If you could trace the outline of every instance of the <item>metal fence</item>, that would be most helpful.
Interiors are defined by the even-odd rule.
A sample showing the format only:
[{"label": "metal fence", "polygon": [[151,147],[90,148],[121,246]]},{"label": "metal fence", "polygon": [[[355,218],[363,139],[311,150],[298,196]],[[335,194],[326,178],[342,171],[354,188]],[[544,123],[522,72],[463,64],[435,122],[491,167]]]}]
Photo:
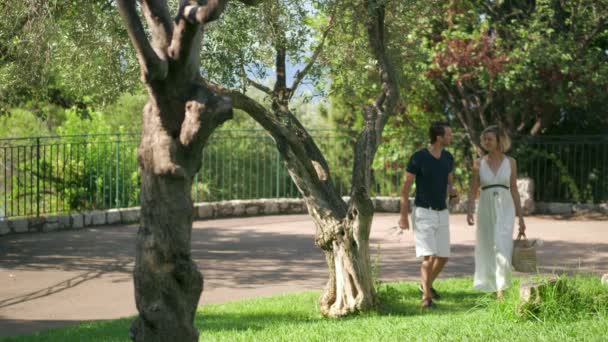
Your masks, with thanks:
[{"label": "metal fence", "polygon": [[518,159],[520,174],[532,178],[535,182],[535,200],[546,202],[565,202],[596,203],[608,201],[608,135],[598,135],[594,136],[548,136],[521,138],[515,141],[516,148],[511,153]]},{"label": "metal fence", "polygon": [[43,214],[58,213],[99,208],[116,208],[139,205],[139,183],[136,159],[136,147],[139,140],[139,134],[118,134],[116,135],[84,135],[6,139],[0,140],[0,189],[0,217],[25,216],[38,216]]},{"label": "metal fence", "polygon": [[[0,218],[74,212],[86,210],[139,206],[139,172],[137,164],[137,149],[140,134],[112,134],[6,139],[0,140]],[[196,202],[238,199],[300,197],[298,192],[281,160],[271,137],[259,130],[220,130],[213,135],[203,152],[201,168],[194,180],[192,195]],[[600,202],[608,199],[608,136],[578,136],[574,137],[550,137],[518,139],[512,152],[519,162],[520,174],[534,179],[536,184],[535,199],[542,201]],[[334,184],[343,196],[348,194],[352,167],[352,155],[355,133],[351,131],[313,130],[311,134],[328,160]],[[378,154],[377,160],[388,160],[377,164],[374,176],[375,185],[373,190],[375,195],[398,196],[406,157],[414,147],[404,142],[403,157],[384,158]],[[467,165],[461,165],[462,175],[466,178]],[[388,139],[400,139],[389,135]]]}]

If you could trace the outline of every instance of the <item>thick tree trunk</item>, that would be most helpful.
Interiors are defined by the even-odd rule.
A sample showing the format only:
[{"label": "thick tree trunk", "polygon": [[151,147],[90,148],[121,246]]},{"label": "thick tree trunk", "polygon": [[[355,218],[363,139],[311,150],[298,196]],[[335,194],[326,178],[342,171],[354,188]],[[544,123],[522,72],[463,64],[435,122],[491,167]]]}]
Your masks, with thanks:
[{"label": "thick tree trunk", "polygon": [[[191,234],[193,215],[191,187],[194,176],[200,168],[203,148],[209,137],[218,126],[232,117],[232,106],[230,100],[216,94],[205,85],[199,74],[199,56],[204,24],[217,18],[226,6],[227,0],[204,2],[180,1],[175,19],[170,18],[165,0],[141,0],[142,13],[146,19],[150,33],[146,35],[134,0],[118,0],[118,6],[137,54],[142,73],[142,80],[148,89],[149,99],[144,109],[142,137],[138,155],[138,161],[141,173],[141,222],[136,241],[136,261],[134,272],[135,299],[139,315],[131,325],[130,336],[134,341],[198,341],[198,332],[194,326],[195,313],[203,287],[203,277],[191,257]],[[250,4],[254,0],[243,0]]]},{"label": "thick tree trunk", "polygon": [[[323,314],[332,317],[338,317],[370,309],[376,304],[376,298],[371,271],[369,247],[369,237],[373,213],[370,200],[370,211],[364,212],[351,208],[346,220],[342,224],[339,233],[332,242],[331,249],[324,251],[328,266],[329,278],[325,288],[319,300],[320,309]],[[319,230],[331,230],[331,225],[327,225]]]},{"label": "thick tree trunk", "polygon": [[[131,338],[136,341],[198,341],[198,332],[193,325],[196,309],[203,287],[203,277],[191,257],[191,233],[193,217],[193,205],[191,197],[191,183],[201,163],[203,147],[209,136],[218,125],[231,117],[231,107],[229,101],[213,94],[200,85],[193,83],[188,86],[193,91],[183,96],[169,93],[166,99],[151,88],[151,98],[144,111],[144,127],[138,157],[141,174],[141,199],[142,217],[136,243],[136,261],[134,276],[136,303],[139,313],[131,328]],[[184,89],[182,82],[168,82],[168,89]],[[172,103],[172,106],[159,107],[156,103]]]},{"label": "thick tree trunk", "polygon": [[[190,257],[190,241],[192,222],[192,202],[190,196],[191,177],[178,177],[168,170],[161,174],[155,174],[154,149],[159,153],[164,153],[172,159],[171,144],[154,145],[154,141],[160,131],[152,134],[144,134],[140,148],[142,222],[137,235],[136,250],[136,265],[133,273],[134,278],[136,301],[139,315],[132,325],[131,336],[134,341],[198,341],[198,333],[193,324],[195,312],[203,287],[203,277]],[[165,141],[171,141],[168,136]]]}]

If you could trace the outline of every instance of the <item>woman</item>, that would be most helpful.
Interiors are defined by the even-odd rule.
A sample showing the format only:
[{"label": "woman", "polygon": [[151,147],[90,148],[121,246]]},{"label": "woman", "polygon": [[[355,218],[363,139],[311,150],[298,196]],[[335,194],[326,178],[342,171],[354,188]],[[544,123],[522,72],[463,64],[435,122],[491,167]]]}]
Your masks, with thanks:
[{"label": "woman", "polygon": [[497,298],[502,298],[503,290],[509,287],[511,279],[511,261],[513,246],[513,228],[516,214],[519,218],[519,232],[524,233],[526,228],[517,187],[517,165],[515,160],[505,155],[510,146],[510,139],[496,126],[490,126],[481,133],[481,144],[487,154],[474,162],[472,179],[468,199],[467,221],[470,226],[474,224],[473,212],[475,205],[475,197],[480,186],[481,191],[478,205],[475,256],[475,264],[474,287],[479,290],[496,293]]}]

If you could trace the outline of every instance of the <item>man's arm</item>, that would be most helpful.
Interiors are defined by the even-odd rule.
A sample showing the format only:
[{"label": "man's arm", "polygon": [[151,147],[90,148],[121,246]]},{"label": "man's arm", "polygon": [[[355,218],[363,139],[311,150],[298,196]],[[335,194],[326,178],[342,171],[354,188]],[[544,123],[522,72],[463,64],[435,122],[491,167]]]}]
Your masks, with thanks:
[{"label": "man's arm", "polygon": [[415,180],[415,175],[409,172],[406,172],[404,178],[404,182],[401,193],[400,202],[400,214],[399,227],[402,229],[409,230],[409,222],[408,218],[409,210],[409,195],[412,185]]},{"label": "man's arm", "polygon": [[458,203],[459,197],[458,193],[454,185],[455,181],[453,172],[450,172],[448,176],[448,193],[449,201],[450,205],[454,206]]}]

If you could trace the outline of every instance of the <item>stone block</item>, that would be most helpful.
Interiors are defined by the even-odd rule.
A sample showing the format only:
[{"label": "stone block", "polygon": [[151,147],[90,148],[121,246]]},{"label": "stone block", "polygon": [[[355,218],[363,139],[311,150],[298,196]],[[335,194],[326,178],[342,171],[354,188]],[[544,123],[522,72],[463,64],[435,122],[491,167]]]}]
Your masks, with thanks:
[{"label": "stone block", "polygon": [[0,220],[0,236],[8,234],[11,232],[10,225],[9,227],[8,221],[4,220]]},{"label": "stone block", "polygon": [[289,211],[289,213],[298,214],[307,213],[307,208],[305,203],[303,199],[293,199]]},{"label": "stone block", "polygon": [[84,215],[84,225],[87,226],[93,226],[102,225],[106,224],[106,213],[103,211],[93,211],[89,212],[85,212]]},{"label": "stone block", "polygon": [[246,214],[251,216],[256,215],[260,212],[260,208],[259,208],[258,204],[248,204],[245,210]]},{"label": "stone block", "polygon": [[121,214],[119,210],[120,209],[110,209],[106,211],[106,220],[107,224],[111,225],[112,224],[119,224],[121,221]]},{"label": "stone block", "polygon": [[289,200],[287,199],[280,199],[278,204],[279,206],[279,211],[282,213],[286,213],[290,206]]},{"label": "stone block", "polygon": [[[56,223],[59,221],[59,217],[56,215],[47,215],[49,216],[39,217],[44,220],[44,223]],[[30,220],[37,219],[35,218],[31,218]]]},{"label": "stone block", "polygon": [[23,233],[28,232],[29,228],[29,220],[26,218],[18,218],[16,219],[12,219],[8,221],[12,231],[16,233]]},{"label": "stone block", "polygon": [[93,217],[93,212],[83,212],[83,226],[86,227],[91,226],[93,221],[92,219]]},{"label": "stone block", "polygon": [[591,204],[576,204],[572,205],[572,210],[574,213],[581,214],[597,212],[601,211],[600,210],[599,206]]},{"label": "stone block", "polygon": [[389,197],[385,199],[384,198],[382,206],[385,212],[395,213],[399,213],[400,211],[400,198],[396,197]]},{"label": "stone block", "polygon": [[245,214],[245,205],[243,201],[239,200],[232,200],[231,203],[233,211],[232,214],[234,216],[241,216]]},{"label": "stone block", "polygon": [[140,207],[134,207],[130,208],[119,209],[120,215],[120,222],[123,224],[138,223],[140,219]]},{"label": "stone block", "polygon": [[279,214],[279,204],[277,200],[273,199],[267,199],[265,200],[264,201],[264,214],[270,215],[275,214]]},{"label": "stone block", "polygon": [[70,217],[71,228],[74,229],[80,229],[84,227],[84,215],[80,213],[75,213],[77,214],[71,214]]},{"label": "stone block", "polygon": [[48,232],[55,231],[59,229],[59,224],[58,222],[54,222],[48,221],[44,223],[42,229],[43,232]]},{"label": "stone block", "polygon": [[303,212],[304,208],[304,202],[302,199],[292,198],[283,198],[285,199],[280,199],[279,208],[280,213],[285,214],[298,214]]},{"label": "stone block", "polygon": [[59,229],[67,229],[71,228],[70,215],[58,215],[58,221]]},{"label": "stone block", "polygon": [[229,201],[223,201],[215,203],[215,212],[216,216],[221,217],[227,217],[232,216],[233,212],[233,207]]},{"label": "stone block", "polygon": [[[31,217],[26,220],[30,221],[28,223],[28,231],[33,232],[38,232],[43,231],[43,227],[47,221],[45,217]],[[52,219],[50,220],[55,220],[55,216],[50,216],[48,217]]]},{"label": "stone block", "polygon": [[540,214],[551,214],[564,215],[568,215],[572,214],[572,204],[568,203],[558,203],[544,202],[536,203],[536,212]]},{"label": "stone block", "polygon": [[197,218],[200,219],[208,219],[213,217],[214,215],[214,208],[213,204],[209,203],[201,203],[197,204]]}]

